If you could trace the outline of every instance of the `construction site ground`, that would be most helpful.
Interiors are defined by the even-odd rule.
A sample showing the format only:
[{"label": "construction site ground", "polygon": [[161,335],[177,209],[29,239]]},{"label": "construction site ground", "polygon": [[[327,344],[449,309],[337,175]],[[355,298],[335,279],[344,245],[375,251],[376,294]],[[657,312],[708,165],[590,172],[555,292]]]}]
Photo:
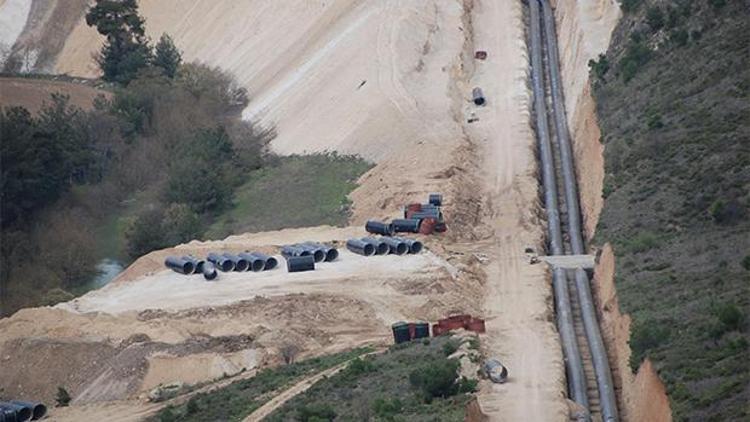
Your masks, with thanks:
[{"label": "construction site ground", "polygon": [[[201,60],[234,72],[253,98],[244,115],[279,132],[271,147],[281,154],[331,150],[362,155],[378,164],[359,180],[360,186],[350,196],[354,206],[349,228],[317,227],[238,235],[222,240],[190,243],[140,257],[110,285],[54,307],[26,309],[0,321],[0,386],[5,394],[42,400],[52,405],[58,386],[64,386],[74,398],[71,408],[51,411],[54,420],[138,420],[159,405],[146,403],[147,392],[164,382],[200,383],[283,362],[279,349],[290,343],[302,349],[300,358],[339,351],[362,345],[392,343],[390,324],[399,320],[434,320],[455,313],[468,313],[486,318],[487,333],[481,336],[483,352],[507,365],[511,374],[507,384],[480,383],[480,410],[493,420],[564,420],[568,413],[564,372],[546,263],[530,264],[526,249],[542,250],[544,226],[540,216],[535,145],[529,119],[531,103],[522,3],[466,0],[400,1],[339,1],[281,6],[275,2],[189,1],[139,1],[150,36],[168,31],[189,60]],[[362,257],[343,251],[338,261],[319,265],[315,272],[288,274],[283,266],[271,272],[220,274],[218,282],[204,282],[200,276],[184,276],[164,270],[163,260],[168,254],[255,250],[274,253],[280,245],[307,240],[339,243],[352,236],[364,236],[363,222],[369,218],[397,218],[404,203],[425,200],[429,192],[443,193],[448,233],[417,237],[427,245],[422,255]],[[83,24],[71,31],[55,68],[77,76],[96,76],[89,56],[102,42]],[[488,103],[479,109],[471,101],[471,88],[481,85]],[[489,52],[486,61],[474,60],[475,49]]]}]

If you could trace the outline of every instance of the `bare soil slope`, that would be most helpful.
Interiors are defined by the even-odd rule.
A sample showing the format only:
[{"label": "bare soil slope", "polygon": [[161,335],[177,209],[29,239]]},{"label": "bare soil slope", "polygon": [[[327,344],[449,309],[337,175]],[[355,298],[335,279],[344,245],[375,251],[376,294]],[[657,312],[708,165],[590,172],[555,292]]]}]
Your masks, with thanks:
[{"label": "bare soil slope", "polygon": [[0,78],[0,107],[22,106],[33,114],[37,113],[45,104],[50,102],[50,95],[55,94],[61,94],[69,97],[69,104],[85,109],[89,109],[93,106],[93,102],[97,95],[109,96],[108,92],[86,85],[82,81],[72,82],[39,79],[15,78]]}]

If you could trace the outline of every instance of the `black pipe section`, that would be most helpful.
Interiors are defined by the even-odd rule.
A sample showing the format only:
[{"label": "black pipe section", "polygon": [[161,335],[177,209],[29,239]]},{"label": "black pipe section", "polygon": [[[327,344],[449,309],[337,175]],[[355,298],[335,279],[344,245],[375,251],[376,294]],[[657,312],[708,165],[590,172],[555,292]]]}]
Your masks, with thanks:
[{"label": "black pipe section", "polygon": [[[580,217],[580,208],[574,166],[572,148],[567,123],[560,70],[559,52],[557,43],[554,16],[550,3],[546,0],[540,0],[546,38],[554,118],[558,136],[561,167],[566,201],[570,241],[573,254],[585,254]],[[591,293],[588,276],[583,269],[578,268],[575,274],[575,279],[587,341],[590,349],[598,387],[603,418],[604,422],[614,422],[618,420],[616,397],[606,350],[601,334]]]},{"label": "black pipe section", "polygon": [[[557,200],[557,192],[547,116],[543,78],[542,48],[539,3],[533,0],[529,2],[530,18],[530,42],[532,83],[536,126],[541,162],[543,183],[545,194],[545,209],[547,216],[551,255],[559,255],[563,253],[561,228]],[[576,340],[566,275],[564,269],[554,269],[553,274],[553,282],[558,330],[560,334],[571,399],[586,409],[587,413],[589,408],[586,384],[580,352]]]},{"label": "black pipe section", "polygon": [[281,253],[284,258],[292,257],[297,256],[305,256],[312,255],[311,252],[300,247],[295,245],[286,245],[281,248]]},{"label": "black pipe section", "polygon": [[394,232],[394,228],[392,224],[385,223],[378,221],[372,220],[366,221],[365,230],[370,233],[383,235],[386,236],[392,236]]},{"label": "black pipe section", "polygon": [[0,421],[3,422],[16,422],[16,412],[13,410],[0,407]]},{"label": "black pipe section", "polygon": [[31,402],[15,400],[11,400],[10,402],[27,408],[31,408],[32,414],[31,420],[36,420],[40,419],[45,416],[47,412],[47,408],[43,403],[39,402]]},{"label": "black pipe section", "polygon": [[436,194],[431,194],[430,193],[428,203],[437,206],[442,206],[442,201],[443,199],[441,194],[434,193]]},{"label": "black pipe section", "polygon": [[218,273],[216,269],[216,266],[211,262],[205,262],[203,266],[202,267],[202,271],[201,271],[205,280],[210,281],[214,280],[218,277]]},{"label": "black pipe section", "polygon": [[288,272],[293,272],[310,271],[315,269],[315,261],[313,255],[305,255],[303,256],[290,256],[286,258]]},{"label": "black pipe section", "polygon": [[206,261],[202,259],[199,259],[191,255],[187,255],[180,257],[184,260],[190,261],[193,265],[194,267],[193,274],[198,273],[202,273],[203,271],[203,265],[204,267]]},{"label": "black pipe section", "polygon": [[249,270],[255,272],[264,271],[266,264],[266,260],[254,254],[246,253],[243,252],[238,254],[239,257],[246,260],[249,265]]},{"label": "black pipe section", "polygon": [[216,268],[223,272],[229,272],[233,271],[235,266],[234,262],[224,256],[214,253],[208,253],[207,260],[216,266]]},{"label": "black pipe section", "polygon": [[395,237],[395,239],[397,239],[405,243],[409,249],[409,253],[411,254],[415,254],[420,253],[423,248],[423,246],[422,242],[418,241],[418,240],[400,237]]},{"label": "black pipe section", "polygon": [[256,257],[265,261],[264,271],[271,270],[277,267],[278,263],[277,259],[271,256],[258,252],[252,252],[247,255]]},{"label": "black pipe section", "polygon": [[25,422],[31,420],[33,413],[33,408],[12,403],[8,402],[0,402],[0,408],[6,410],[10,410],[10,412],[6,411],[5,414],[7,420],[7,416],[11,415],[11,420],[14,420],[18,422]]},{"label": "black pipe section", "polygon": [[195,268],[192,262],[178,257],[172,256],[168,256],[165,260],[165,265],[169,268],[176,272],[186,275],[192,274]]},{"label": "black pipe section", "polygon": [[387,245],[390,254],[402,255],[407,253],[410,250],[407,244],[401,240],[396,238],[383,238],[382,242]]},{"label": "black pipe section", "polygon": [[293,245],[310,252],[314,258],[315,262],[318,263],[324,261],[326,256],[325,251],[321,247],[314,245],[304,243],[302,244]]},{"label": "black pipe section", "polygon": [[390,249],[389,245],[384,242],[385,239],[381,240],[376,238],[370,237],[361,238],[362,241],[371,244],[375,249],[375,255],[383,255],[388,254]]},{"label": "black pipe section", "polygon": [[234,263],[234,271],[239,272],[243,272],[248,271],[249,267],[249,262],[246,260],[236,255],[228,253],[223,253],[222,255]]},{"label": "black pipe section", "polygon": [[395,232],[407,232],[418,233],[421,222],[421,220],[417,219],[394,219],[391,223]]},{"label": "black pipe section", "polygon": [[371,243],[365,242],[359,239],[351,239],[346,242],[347,249],[355,253],[365,256],[371,256],[375,254],[375,247]]},{"label": "black pipe section", "polygon": [[312,245],[317,247],[324,251],[325,257],[324,261],[329,262],[333,261],[337,259],[339,254],[337,249],[328,245],[323,244],[315,242],[305,242],[305,244]]},{"label": "black pipe section", "polygon": [[478,106],[483,106],[486,102],[481,89],[482,88],[476,87],[472,90],[472,95],[474,104]]}]

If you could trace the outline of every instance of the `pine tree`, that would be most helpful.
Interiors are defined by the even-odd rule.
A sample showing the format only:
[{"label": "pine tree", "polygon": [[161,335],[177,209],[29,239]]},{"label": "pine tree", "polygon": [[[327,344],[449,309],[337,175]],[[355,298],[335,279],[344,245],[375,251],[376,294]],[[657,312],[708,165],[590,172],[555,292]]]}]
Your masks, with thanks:
[{"label": "pine tree", "polygon": [[153,61],[154,66],[162,69],[164,75],[173,79],[182,61],[181,53],[177,48],[169,35],[165,33],[161,37],[155,48],[155,55]]},{"label": "pine tree", "polygon": [[101,51],[98,61],[104,74],[103,78],[108,81],[126,84],[136,77],[138,71],[149,64],[152,58],[152,52],[145,34],[144,25],[144,19],[138,15],[138,6],[136,0],[96,0],[96,5],[89,10],[86,16],[86,21],[89,26],[95,26],[100,34],[105,35],[107,40]]}]

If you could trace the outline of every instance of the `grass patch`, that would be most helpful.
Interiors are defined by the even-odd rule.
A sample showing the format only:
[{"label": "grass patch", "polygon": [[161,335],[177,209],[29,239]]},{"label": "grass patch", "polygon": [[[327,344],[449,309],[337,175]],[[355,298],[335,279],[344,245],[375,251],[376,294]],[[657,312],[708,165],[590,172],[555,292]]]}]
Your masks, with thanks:
[{"label": "grass patch", "polygon": [[309,421],[343,420],[348,421],[382,420],[387,421],[445,421],[464,420],[466,407],[477,382],[457,376],[458,361],[446,358],[446,345],[452,349],[452,340],[445,338],[435,338],[428,342],[415,341],[394,346],[385,354],[367,357],[337,374],[316,384],[304,393],[295,397],[270,415],[267,420],[273,422],[296,420]]},{"label": "grass patch", "polygon": [[221,214],[207,232],[208,238],[221,238],[233,233],[275,230],[284,228],[314,226],[326,224],[336,226],[345,225],[349,215],[350,203],[347,196],[356,186],[357,178],[373,166],[359,157],[333,153],[298,156],[281,157],[274,165],[253,172],[245,183],[236,190],[233,205],[225,212]]},{"label": "grass patch", "polygon": [[169,406],[148,420],[161,422],[184,421],[240,421],[275,396],[273,393],[281,391],[306,377],[330,368],[361,355],[372,351],[372,348],[358,348],[350,351],[324,356],[274,368],[264,369],[252,378],[238,381],[223,388],[206,393],[197,394],[184,404],[179,406]]}]

